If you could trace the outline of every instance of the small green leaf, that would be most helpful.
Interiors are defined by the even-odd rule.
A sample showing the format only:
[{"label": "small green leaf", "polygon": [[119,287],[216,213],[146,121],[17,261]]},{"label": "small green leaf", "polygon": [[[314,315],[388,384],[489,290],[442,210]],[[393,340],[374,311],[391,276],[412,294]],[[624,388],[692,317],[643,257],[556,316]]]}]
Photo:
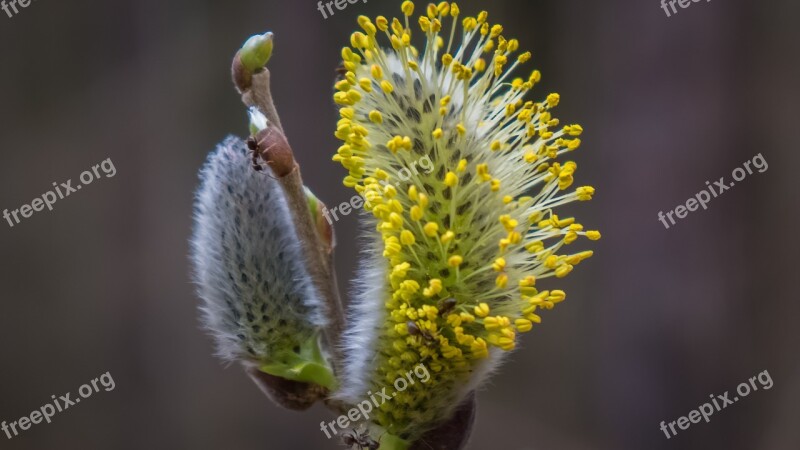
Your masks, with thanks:
[{"label": "small green leaf", "polygon": [[315,222],[319,220],[319,200],[308,187],[304,186],[304,188],[308,203],[310,212]]},{"label": "small green leaf", "polygon": [[289,380],[316,384],[332,390],[336,389],[337,383],[334,375],[319,347],[318,336],[313,336],[301,345],[299,353],[288,351],[277,354],[269,361],[259,367],[262,372]]},{"label": "small green leaf", "polygon": [[389,433],[384,433],[380,438],[380,450],[409,450],[411,443]]}]

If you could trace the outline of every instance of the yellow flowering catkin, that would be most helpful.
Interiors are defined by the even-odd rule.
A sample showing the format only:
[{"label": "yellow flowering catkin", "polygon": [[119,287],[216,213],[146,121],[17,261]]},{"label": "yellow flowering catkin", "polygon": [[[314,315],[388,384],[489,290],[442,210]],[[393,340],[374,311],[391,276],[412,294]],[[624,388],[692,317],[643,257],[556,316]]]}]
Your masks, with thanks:
[{"label": "yellow flowering catkin", "polygon": [[[338,397],[354,403],[403,377],[417,364],[427,365],[433,377],[426,383],[416,383],[383,404],[374,416],[375,423],[393,435],[412,440],[451,412],[469,390],[478,385],[505,353],[515,348],[518,337],[541,321],[539,313],[566,299],[563,290],[538,290],[537,285],[541,279],[566,276],[580,261],[593,255],[591,251],[567,252],[565,247],[581,236],[594,240],[601,236],[595,231],[587,231],[572,218],[560,218],[553,210],[562,204],[592,199],[593,187],[572,187],[576,164],[561,158],[580,146],[581,125],[563,125],[551,114],[561,97],[552,93],[539,103],[522,99],[542,77],[536,70],[526,78],[511,78],[511,72],[531,58],[530,52],[520,52],[518,40],[504,38],[501,25],[490,25],[487,12],[462,18],[457,3],[430,4],[415,20],[413,2],[403,2],[401,19],[358,17],[360,28],[341,53],[346,74],[336,85],[335,101],[341,108],[335,136],[343,142],[334,158],[349,172],[343,183],[363,196],[374,227],[374,257],[366,262],[344,340],[347,368]],[[432,160],[435,168],[428,173],[408,170],[424,155]],[[425,37],[422,49],[412,45],[412,33]]]}]

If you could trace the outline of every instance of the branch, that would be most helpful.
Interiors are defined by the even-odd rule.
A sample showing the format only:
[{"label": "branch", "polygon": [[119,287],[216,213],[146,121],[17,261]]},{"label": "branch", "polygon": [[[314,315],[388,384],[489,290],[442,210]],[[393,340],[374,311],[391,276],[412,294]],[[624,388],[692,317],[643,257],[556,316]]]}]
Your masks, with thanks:
[{"label": "branch", "polygon": [[234,57],[232,67],[233,81],[245,104],[256,109],[266,117],[266,126],[255,131],[248,143],[252,150],[265,161],[277,178],[285,194],[303,250],[308,270],[319,293],[325,300],[331,325],[325,332],[328,348],[332,354],[335,373],[341,374],[342,355],[340,351],[339,340],[344,328],[344,315],[338,289],[333,261],[333,249],[334,243],[332,226],[323,220],[313,217],[310,204],[323,207],[315,197],[310,198],[303,183],[299,167],[284,133],[272,97],[270,87],[270,71],[264,67],[271,55],[273,38],[272,32],[250,38]]}]

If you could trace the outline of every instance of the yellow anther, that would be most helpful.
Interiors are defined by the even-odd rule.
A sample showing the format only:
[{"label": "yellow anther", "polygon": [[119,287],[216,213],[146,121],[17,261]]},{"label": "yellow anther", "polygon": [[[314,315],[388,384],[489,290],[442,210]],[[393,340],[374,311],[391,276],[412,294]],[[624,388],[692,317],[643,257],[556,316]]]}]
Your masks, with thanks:
[{"label": "yellow anther", "polygon": [[488,171],[488,164],[484,163],[476,165],[476,169],[479,179],[479,181],[488,181],[492,178]]},{"label": "yellow anther", "polygon": [[422,31],[426,33],[430,31],[431,24],[430,19],[424,16],[421,16],[418,22],[420,27]]},{"label": "yellow anther", "polygon": [[379,30],[386,32],[388,29],[389,24],[387,19],[383,16],[378,16],[376,19],[376,25]]},{"label": "yellow anther", "polygon": [[351,48],[349,47],[343,47],[341,51],[341,55],[343,60],[345,61],[349,61],[353,59],[354,54]]},{"label": "yellow anther", "polygon": [[443,135],[443,130],[440,128],[438,128],[432,132],[432,135],[434,139],[440,139]]},{"label": "yellow anther", "polygon": [[511,243],[508,238],[504,238],[500,239],[498,244],[501,254],[505,252],[505,251]]},{"label": "yellow anther", "polygon": [[396,255],[400,253],[401,249],[399,240],[395,237],[391,236],[384,241],[384,257],[391,257]]},{"label": "yellow anther", "polygon": [[369,113],[369,117],[370,121],[377,124],[381,124],[383,121],[382,115],[379,111],[375,110],[374,110]]},{"label": "yellow anther", "polygon": [[463,172],[466,170],[468,163],[466,159],[461,159],[458,164],[457,168],[457,172]]},{"label": "yellow anther", "polygon": [[592,230],[586,232],[586,237],[591,240],[599,240],[601,237],[600,231]]},{"label": "yellow anther", "polygon": [[428,196],[425,194],[419,194],[419,198],[418,203],[421,208],[425,208],[428,206],[429,202]]},{"label": "yellow anther", "polygon": [[353,104],[352,100],[348,97],[346,92],[338,92],[333,96],[334,100],[337,104],[344,105],[351,105]]},{"label": "yellow anther", "polygon": [[415,238],[412,232],[408,230],[403,230],[400,235],[400,240],[402,244],[406,246],[410,246],[414,244],[415,242]]},{"label": "yellow anther", "polygon": [[388,180],[389,177],[388,173],[381,169],[376,169],[375,174],[375,178],[379,180]]},{"label": "yellow anther", "polygon": [[590,186],[585,186],[577,189],[576,192],[579,201],[586,201],[591,200],[595,192],[594,188]]},{"label": "yellow anther", "polygon": [[484,326],[487,331],[499,331],[502,327],[501,320],[500,322],[501,317],[499,316],[497,317],[486,317],[484,320]]},{"label": "yellow anther", "polygon": [[440,237],[441,242],[445,244],[446,244],[453,240],[455,236],[455,232],[448,230]]},{"label": "yellow anther", "polygon": [[406,336],[409,334],[408,331],[408,327],[407,323],[397,323],[399,324],[395,324],[394,329],[397,334],[401,336]]},{"label": "yellow anther", "polygon": [[443,289],[441,279],[430,279],[428,287],[423,290],[423,295],[426,297],[431,297],[436,295],[440,293]]},{"label": "yellow anther", "polygon": [[411,266],[407,261],[402,263],[394,266],[392,269],[391,277],[397,279],[403,279],[406,277],[407,273]]},{"label": "yellow anther", "polygon": [[568,264],[575,265],[588,258],[593,256],[593,251],[584,251],[579,253],[568,256],[565,260]]},{"label": "yellow anther", "polygon": [[490,308],[488,304],[486,303],[480,303],[478,306],[474,307],[474,312],[475,316],[483,318],[487,317],[490,312]]},{"label": "yellow anther", "polygon": [[359,24],[362,28],[369,36],[373,36],[376,34],[377,30],[375,26],[368,17],[361,15],[363,16],[359,16],[358,21]]},{"label": "yellow anther", "polygon": [[400,229],[403,225],[403,221],[402,216],[395,212],[392,212],[389,217],[390,222],[392,226],[396,229]]},{"label": "yellow anther", "polygon": [[489,355],[487,343],[481,338],[477,338],[472,344],[470,348],[473,358],[479,359],[482,358],[488,358]]},{"label": "yellow anther", "polygon": [[392,35],[390,38],[390,41],[393,49],[397,50],[401,50],[403,47],[403,43],[401,39],[396,35]]},{"label": "yellow anther", "polygon": [[393,198],[397,195],[397,191],[395,187],[392,185],[386,185],[383,190],[385,197],[389,199]]},{"label": "yellow anther", "polygon": [[507,286],[508,282],[508,278],[507,274],[503,273],[500,273],[496,278],[496,279],[495,283],[498,288],[504,288]]},{"label": "yellow anther", "polygon": [[437,224],[433,222],[429,222],[424,225],[423,229],[425,234],[430,237],[437,237],[438,227],[439,229],[438,224]]},{"label": "yellow anther", "polygon": [[565,300],[566,296],[566,293],[562,290],[552,290],[554,291],[550,291],[549,296],[547,296],[547,301],[549,301],[556,304],[561,302]]},{"label": "yellow anther", "polygon": [[335,84],[334,86],[337,91],[344,91],[344,92],[348,91],[351,87],[350,83],[346,80],[341,80],[336,83]]},{"label": "yellow anther", "polygon": [[453,60],[453,56],[448,53],[445,53],[442,57],[442,62],[444,67],[448,67],[452,62]]},{"label": "yellow anther", "polygon": [[361,100],[362,96],[357,90],[353,89],[352,89],[347,92],[347,97],[354,103],[356,103]]},{"label": "yellow anther", "polygon": [[405,16],[409,16],[413,15],[414,9],[414,3],[411,1],[404,1],[401,6],[402,11]]},{"label": "yellow anther", "polygon": [[457,314],[449,314],[446,318],[447,323],[453,328],[457,335],[463,335],[463,329],[461,326],[462,322],[462,318]]},{"label": "yellow anther", "polygon": [[524,319],[516,319],[515,322],[515,328],[520,332],[527,332],[531,330],[532,328],[532,323],[530,320]]},{"label": "yellow anther", "polygon": [[459,255],[453,255],[455,256],[451,256],[448,260],[448,265],[452,267],[458,267],[463,263],[463,259],[464,258]]},{"label": "yellow anther", "polygon": [[372,92],[372,81],[368,78],[363,78],[359,80],[358,81],[358,85],[366,92]]},{"label": "yellow anther", "polygon": [[352,47],[357,48],[367,48],[369,44],[368,38],[362,32],[356,32],[351,35],[351,43]]},{"label": "yellow anther", "polygon": [[380,84],[382,89],[385,93],[389,94],[393,92],[394,88],[390,82],[386,80],[382,80]]},{"label": "yellow anther", "polygon": [[568,264],[563,264],[556,269],[555,272],[556,277],[561,278],[565,277],[567,275],[572,271],[573,267],[572,265]]},{"label": "yellow anther", "polygon": [[458,183],[458,177],[454,172],[450,171],[446,174],[444,182],[447,187],[453,187],[457,185]]},{"label": "yellow anther", "polygon": [[560,95],[556,93],[551,93],[553,94],[548,95],[546,101],[549,107],[554,107],[558,105],[560,101]]},{"label": "yellow anther", "polygon": [[420,221],[423,216],[423,212],[422,210],[419,206],[415,205],[411,207],[410,211],[410,215],[411,219],[415,221]]},{"label": "yellow anther", "polygon": [[355,112],[353,108],[345,107],[347,108],[344,108],[340,109],[340,116],[347,119],[352,120],[355,116]]},{"label": "yellow anther", "polygon": [[427,10],[427,16],[431,19],[435,18],[438,14],[438,9],[436,5],[432,3],[428,5]]},{"label": "yellow anther", "polygon": [[581,125],[575,124],[573,125],[569,125],[564,127],[564,132],[570,135],[571,136],[579,136],[583,133],[583,129]]}]

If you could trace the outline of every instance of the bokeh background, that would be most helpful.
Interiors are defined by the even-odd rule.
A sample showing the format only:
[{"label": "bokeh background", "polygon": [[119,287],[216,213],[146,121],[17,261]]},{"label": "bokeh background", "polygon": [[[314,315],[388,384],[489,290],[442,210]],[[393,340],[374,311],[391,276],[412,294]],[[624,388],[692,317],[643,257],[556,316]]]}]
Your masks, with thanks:
[{"label": "bokeh background", "polygon": [[[594,256],[564,281],[570,298],[550,313],[479,396],[479,414],[470,449],[800,449],[800,340],[797,262],[799,149],[800,3],[791,0],[699,2],[668,19],[657,0],[506,0],[461,2],[463,11],[474,14],[483,6],[534,54],[534,64],[545,74],[537,98],[557,90],[563,97],[557,116],[586,128],[576,182],[597,186],[597,198],[574,209],[584,223],[604,231]],[[226,368],[211,356],[212,343],[199,327],[187,256],[196,173],[212,147],[229,133],[246,134],[246,116],[229,79],[229,59],[248,35],[271,28],[278,37],[271,65],[277,107],[308,184],[330,205],[349,199],[341,168],[329,159],[338,146],[333,135],[336,116],[331,97],[334,68],[359,14],[399,14],[399,0],[359,2],[325,21],[312,0],[213,2],[209,0],[76,0],[68,2],[36,1],[11,19],[0,12],[0,208],[15,208],[106,158],[112,158],[118,175],[98,181],[13,228],[0,222],[0,420],[12,421],[109,370],[117,385],[9,441],[0,434],[1,449],[335,449],[319,430],[319,422],[332,416],[320,406],[303,413],[285,412],[266,400],[237,366]],[[769,371],[775,387],[754,394],[668,441],[658,427],[765,369]],[[750,177],[667,231],[656,219],[658,210],[669,210],[760,152],[770,170]],[[340,286],[347,286],[358,263],[357,217],[352,215],[337,223]]]}]

